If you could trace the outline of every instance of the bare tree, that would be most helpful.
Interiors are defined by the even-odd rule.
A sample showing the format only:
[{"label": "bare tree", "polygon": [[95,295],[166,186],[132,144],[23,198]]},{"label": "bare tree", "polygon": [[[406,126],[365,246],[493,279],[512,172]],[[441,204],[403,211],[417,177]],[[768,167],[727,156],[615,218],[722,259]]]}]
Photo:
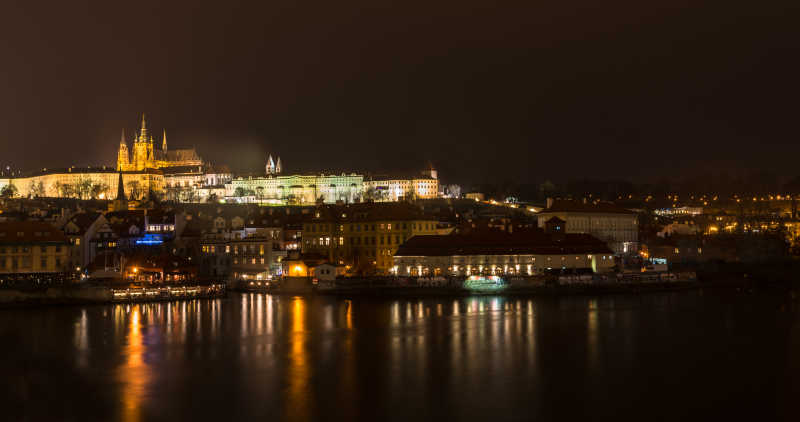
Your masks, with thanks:
[{"label": "bare tree", "polygon": [[92,182],[90,178],[86,177],[81,177],[73,186],[74,191],[80,199],[85,199],[89,198],[92,190]]},{"label": "bare tree", "polygon": [[134,180],[127,183],[129,195],[130,195],[131,199],[140,199],[140,198],[142,194],[142,188],[139,182]]},{"label": "bare tree", "polygon": [[92,185],[90,190],[92,199],[98,199],[101,195],[107,198],[108,196],[109,186],[105,183],[96,183]]},{"label": "bare tree", "polygon": [[5,198],[10,198],[16,196],[18,190],[17,189],[12,183],[7,184],[9,185],[4,186],[0,192],[0,196],[4,197]]},{"label": "bare tree", "polygon": [[34,191],[34,196],[38,197],[42,197],[46,196],[46,188],[43,182],[39,181],[35,186]]},{"label": "bare tree", "polygon": [[64,198],[71,198],[74,194],[74,188],[72,184],[68,184],[59,182],[56,182],[55,185],[58,196]]}]

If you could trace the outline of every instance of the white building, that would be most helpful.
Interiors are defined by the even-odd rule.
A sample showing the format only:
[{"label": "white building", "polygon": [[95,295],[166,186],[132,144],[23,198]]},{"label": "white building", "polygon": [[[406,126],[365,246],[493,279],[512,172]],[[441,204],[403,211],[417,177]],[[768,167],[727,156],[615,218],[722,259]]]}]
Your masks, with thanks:
[{"label": "white building", "polygon": [[513,234],[502,232],[473,235],[452,235],[416,236],[402,244],[394,255],[394,265],[392,272],[401,276],[411,276],[530,275],[542,274],[550,270],[582,270],[594,272],[610,272],[615,265],[612,251],[601,241],[587,234]]},{"label": "white building", "polygon": [[576,234],[584,233],[589,234],[607,243],[610,248],[617,254],[638,253],[638,217],[635,212],[622,208],[610,203],[586,203],[568,200],[554,200],[548,199],[548,207],[537,214],[538,220],[538,227],[544,229],[547,221],[553,217],[557,217],[565,222],[565,232]]},{"label": "white building", "polygon": [[438,172],[433,167],[423,172],[420,177],[402,178],[376,177],[364,181],[363,186],[365,194],[373,197],[367,198],[378,202],[389,202],[402,200],[406,198],[429,199],[439,197],[439,189]]}]

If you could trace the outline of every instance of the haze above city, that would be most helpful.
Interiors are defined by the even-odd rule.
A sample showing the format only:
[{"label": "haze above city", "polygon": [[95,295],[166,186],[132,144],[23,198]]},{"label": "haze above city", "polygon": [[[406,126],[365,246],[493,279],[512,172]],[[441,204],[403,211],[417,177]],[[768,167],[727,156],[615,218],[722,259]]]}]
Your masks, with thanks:
[{"label": "haze above city", "polygon": [[758,5],[703,1],[669,2],[585,2],[585,6],[503,1],[502,6],[480,2],[331,2],[307,3],[171,2],[8,4],[0,21],[4,62],[0,84],[0,163],[22,169],[79,165],[113,165],[123,127],[130,139],[143,111],[157,135],[165,128],[172,146],[195,146],[206,161],[227,164],[237,170],[262,170],[268,153],[279,154],[290,171],[354,170],[372,172],[414,172],[432,161],[446,180],[469,183],[593,177],[650,180],[687,173],[752,171],[764,168],[784,176],[796,176],[798,71],[798,8],[794,1]]}]

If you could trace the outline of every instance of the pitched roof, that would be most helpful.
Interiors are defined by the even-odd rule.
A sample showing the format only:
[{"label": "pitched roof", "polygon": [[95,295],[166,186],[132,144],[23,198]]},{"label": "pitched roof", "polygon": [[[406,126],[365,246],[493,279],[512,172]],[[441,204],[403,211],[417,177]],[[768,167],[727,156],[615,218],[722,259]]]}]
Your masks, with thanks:
[{"label": "pitched roof", "polygon": [[551,235],[530,231],[524,234],[512,234],[498,231],[458,235],[444,235],[414,236],[399,247],[394,256],[442,256],[475,255],[557,254],[582,254],[613,253],[606,244],[591,235],[585,234],[573,234]]},{"label": "pitched roof", "polygon": [[[386,221],[433,220],[437,220],[436,217],[425,213],[418,207],[409,203],[399,202],[401,203],[363,203],[343,205],[327,205],[318,207],[313,215],[312,221],[333,222],[363,222]],[[316,216],[316,211],[321,215],[318,219]]]},{"label": "pitched roof", "polygon": [[84,213],[79,213],[72,217],[65,225],[71,223],[75,225],[79,231],[75,234],[84,234],[91,226],[102,214],[95,212],[86,212]]},{"label": "pitched roof", "polygon": [[155,152],[158,158],[165,161],[200,161],[201,159],[194,148],[186,148],[184,149],[173,149],[166,151],[160,150],[156,150]]},{"label": "pitched roof", "polygon": [[605,213],[628,214],[636,214],[635,212],[616,205],[609,202],[585,203],[573,200],[555,200],[551,206],[539,212],[542,214],[553,212],[570,212],[593,213]]},{"label": "pitched roof", "polygon": [[60,231],[48,223],[35,221],[13,221],[9,222],[0,222],[0,244],[40,243],[52,242],[56,242],[60,243],[67,242],[66,236]]}]

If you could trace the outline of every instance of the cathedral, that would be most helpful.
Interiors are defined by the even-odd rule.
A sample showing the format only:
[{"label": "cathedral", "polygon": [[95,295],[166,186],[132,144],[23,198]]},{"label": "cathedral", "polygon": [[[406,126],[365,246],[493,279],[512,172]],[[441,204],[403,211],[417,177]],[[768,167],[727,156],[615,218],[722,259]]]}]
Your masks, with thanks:
[{"label": "cathedral", "polygon": [[165,130],[163,133],[161,149],[154,148],[154,141],[146,126],[146,119],[143,113],[139,134],[133,137],[132,155],[129,151],[123,130],[118,152],[117,171],[142,171],[148,169],[159,169],[182,166],[202,166],[203,162],[194,148],[168,150]]}]

